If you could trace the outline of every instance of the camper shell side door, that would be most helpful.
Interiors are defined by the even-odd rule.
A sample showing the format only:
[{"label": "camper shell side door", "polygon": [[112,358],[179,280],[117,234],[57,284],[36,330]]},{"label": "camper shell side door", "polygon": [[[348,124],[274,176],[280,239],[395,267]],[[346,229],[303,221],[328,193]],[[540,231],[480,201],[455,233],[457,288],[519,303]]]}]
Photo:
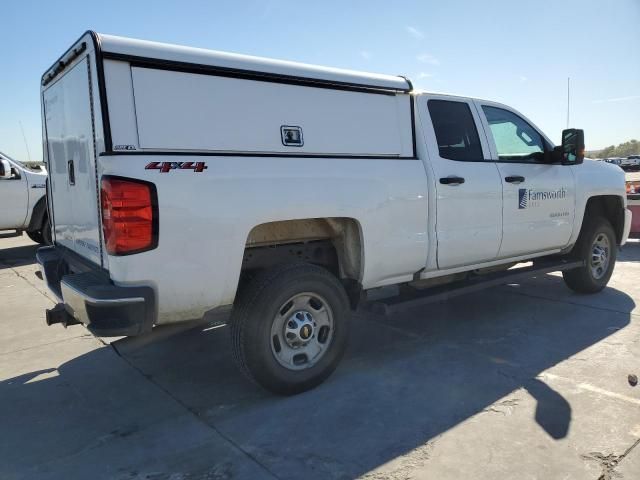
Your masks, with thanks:
[{"label": "camper shell side door", "polygon": [[104,84],[101,59],[97,58],[97,35],[88,31],[42,76],[42,108],[44,143],[44,158],[49,174],[49,204],[54,242],[78,254],[96,265],[106,268],[106,257],[103,253],[99,201],[97,156],[105,150],[104,118],[102,104]]}]

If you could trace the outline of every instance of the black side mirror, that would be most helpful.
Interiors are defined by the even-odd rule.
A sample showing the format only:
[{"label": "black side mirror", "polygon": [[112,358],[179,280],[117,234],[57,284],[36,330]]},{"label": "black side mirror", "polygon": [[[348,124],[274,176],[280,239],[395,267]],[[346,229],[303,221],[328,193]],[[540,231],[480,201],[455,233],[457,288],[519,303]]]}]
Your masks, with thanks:
[{"label": "black side mirror", "polygon": [[565,129],[562,133],[562,165],[574,165],[582,163],[584,159],[585,144],[584,143],[584,131],[580,129]]}]

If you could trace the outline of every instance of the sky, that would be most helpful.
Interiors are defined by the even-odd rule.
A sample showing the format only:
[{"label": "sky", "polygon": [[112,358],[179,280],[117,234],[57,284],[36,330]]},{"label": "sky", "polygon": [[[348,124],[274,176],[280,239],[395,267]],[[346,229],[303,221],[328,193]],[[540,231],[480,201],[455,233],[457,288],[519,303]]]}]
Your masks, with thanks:
[{"label": "sky", "polygon": [[420,89],[479,97],[508,104],[526,115],[557,144],[567,121],[567,77],[571,78],[570,126],[585,129],[587,151],[640,137],[640,0],[544,0],[515,2],[511,0],[337,1],[272,0],[256,1],[163,1],[110,0],[105,2],[77,1],[0,0],[0,150],[21,161],[42,159],[39,81],[43,72],[86,30],[185,45],[372,72],[406,75]]}]

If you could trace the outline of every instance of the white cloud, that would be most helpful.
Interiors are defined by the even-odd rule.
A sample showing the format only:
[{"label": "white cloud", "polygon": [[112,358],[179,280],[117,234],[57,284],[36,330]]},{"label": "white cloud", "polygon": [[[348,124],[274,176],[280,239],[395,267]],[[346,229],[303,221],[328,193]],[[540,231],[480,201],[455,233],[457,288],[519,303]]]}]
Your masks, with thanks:
[{"label": "white cloud", "polygon": [[420,79],[432,78],[434,75],[430,73],[426,72],[420,72],[419,74],[418,72],[417,78]]},{"label": "white cloud", "polygon": [[368,60],[372,58],[373,56],[373,54],[371,52],[364,50],[360,52],[360,55],[363,59]]},{"label": "white cloud", "polygon": [[617,97],[597,100],[593,100],[592,104],[593,103],[600,104],[598,103],[620,102],[631,101],[640,99],[640,95],[631,95],[633,96]]},{"label": "white cloud", "polygon": [[440,61],[434,56],[430,54],[426,53],[422,53],[416,57],[418,61],[424,63],[434,65],[439,65]]},{"label": "white cloud", "polygon": [[520,82],[522,82],[523,83],[528,81],[528,77],[524,76],[525,75],[520,75],[519,78]]},{"label": "white cloud", "polygon": [[421,39],[424,38],[424,33],[418,29],[412,26],[406,26],[406,31],[412,36],[417,39]]}]

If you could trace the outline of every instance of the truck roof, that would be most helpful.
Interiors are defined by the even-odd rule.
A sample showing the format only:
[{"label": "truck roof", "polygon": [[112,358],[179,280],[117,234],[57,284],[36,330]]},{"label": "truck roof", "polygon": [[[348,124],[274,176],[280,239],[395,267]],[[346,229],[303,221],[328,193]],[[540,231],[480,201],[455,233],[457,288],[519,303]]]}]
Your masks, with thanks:
[{"label": "truck roof", "polygon": [[406,78],[399,76],[371,73],[315,65],[239,54],[129,38],[103,34],[96,34],[102,53],[107,53],[109,57],[120,56],[133,60],[137,58],[193,64],[245,72],[261,72],[274,76],[291,77],[323,81],[331,83],[367,87],[377,89],[391,90],[409,92],[412,88],[412,84]]}]

